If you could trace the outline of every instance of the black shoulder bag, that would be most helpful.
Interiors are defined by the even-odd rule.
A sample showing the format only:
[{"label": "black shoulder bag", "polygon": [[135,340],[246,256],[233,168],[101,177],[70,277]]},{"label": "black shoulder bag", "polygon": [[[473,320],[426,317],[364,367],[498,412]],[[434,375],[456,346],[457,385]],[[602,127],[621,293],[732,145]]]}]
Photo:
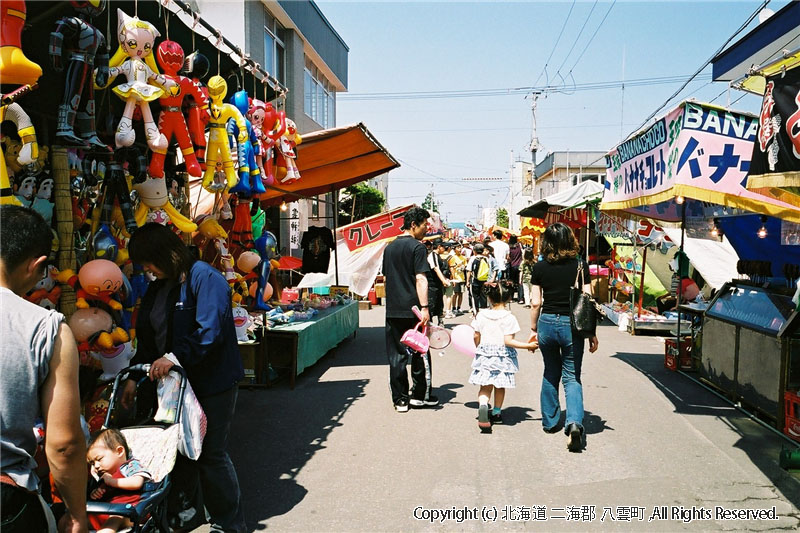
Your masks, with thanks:
[{"label": "black shoulder bag", "polygon": [[584,279],[584,271],[582,263],[579,261],[574,285],[570,289],[571,324],[573,329],[584,337],[591,337],[595,335],[597,322],[603,318],[602,310],[592,296],[583,291]]}]

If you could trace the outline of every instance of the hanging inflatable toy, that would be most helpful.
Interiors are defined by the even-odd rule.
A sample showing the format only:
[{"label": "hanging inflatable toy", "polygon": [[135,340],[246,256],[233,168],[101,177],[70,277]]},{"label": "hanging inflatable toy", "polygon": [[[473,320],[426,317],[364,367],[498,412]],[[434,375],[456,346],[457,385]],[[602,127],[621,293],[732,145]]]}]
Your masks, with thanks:
[{"label": "hanging inflatable toy", "polygon": [[128,81],[112,89],[126,104],[115,134],[115,143],[117,148],[131,146],[135,140],[135,132],[131,123],[136,106],[141,110],[147,144],[154,152],[165,151],[168,145],[167,139],[159,130],[155,123],[148,103],[157,99],[167,92],[175,91],[178,85],[159,73],[152,54],[154,41],[160,34],[152,24],[135,17],[130,17],[118,8],[118,30],[117,34],[120,45],[117,51],[110,61],[109,84],[118,76],[123,75]]},{"label": "hanging inflatable toy", "polygon": [[[239,175],[239,182],[235,187],[231,188],[230,192],[248,197],[262,194],[266,192],[261,180],[261,171],[256,162],[256,155],[260,155],[260,146],[258,136],[252,124],[248,119],[244,118],[247,136],[247,141],[238,143]],[[241,90],[234,93],[230,103],[234,105],[244,117],[248,113],[250,103],[246,91]],[[239,125],[234,121],[228,121],[228,132],[238,138],[240,134]]]},{"label": "hanging inflatable toy", "polygon": [[245,117],[252,125],[256,135],[258,148],[255,154],[255,159],[261,175],[262,182],[266,181],[264,163],[265,152],[267,147],[266,136],[263,129],[266,112],[266,105],[263,101],[256,99],[249,99],[249,107]]},{"label": "hanging inflatable toy", "polygon": [[258,283],[253,308],[260,310],[270,310],[273,308],[266,303],[272,294],[272,286],[268,283],[271,270],[271,260],[276,256],[277,241],[274,235],[270,231],[265,231],[262,235],[255,243],[255,249],[261,257],[261,261],[258,267]]},{"label": "hanging inflatable toy", "polygon": [[[168,40],[160,43],[157,49],[156,56],[158,63],[165,72],[164,77],[175,83],[175,87],[160,97],[161,111],[158,123],[158,127],[160,131],[169,142],[175,136],[184,159],[187,173],[192,176],[199,178],[202,174],[202,170],[195,156],[192,142],[182,110],[183,101],[186,96],[191,96],[199,110],[200,115],[199,119],[203,124],[208,118],[208,100],[201,90],[200,86],[187,77],[178,75],[178,71],[184,66],[184,51],[177,42]],[[158,149],[153,152],[148,170],[152,177],[164,177],[164,162],[167,151]]]},{"label": "hanging inflatable toy", "polygon": [[[55,134],[59,142],[70,145],[87,146],[108,150],[110,148],[96,135],[95,116],[94,83],[103,88],[108,82],[109,71],[107,47],[104,35],[90,23],[91,19],[105,11],[106,0],[71,1],[78,15],[65,17],[58,20],[55,31],[50,34],[49,54],[52,66],[56,72],[64,71],[64,62],[67,61],[64,94],[58,109],[57,130]],[[62,52],[66,47],[66,55]]]},{"label": "hanging inflatable toy", "polygon": [[52,223],[54,204],[52,200],[52,194],[54,186],[54,180],[49,172],[42,172],[37,177],[36,194],[31,205],[34,210],[41,214],[48,224]]},{"label": "hanging inflatable toy", "polygon": [[211,101],[209,107],[209,128],[208,145],[206,157],[207,163],[202,186],[211,193],[216,192],[220,189],[214,186],[214,174],[217,162],[221,162],[226,179],[226,185],[230,189],[236,185],[237,179],[231,154],[226,129],[228,120],[233,119],[236,123],[239,133],[237,139],[238,143],[244,143],[249,141],[246,125],[243,116],[234,105],[223,103],[227,92],[227,83],[221,76],[217,75],[211,78],[208,83],[208,92]]},{"label": "hanging inflatable toy", "polygon": [[58,270],[53,265],[48,265],[45,270],[43,277],[24,298],[29,301],[41,307],[51,310],[55,310],[59,302],[62,291],[61,287],[57,283]]},{"label": "hanging inflatable toy", "polygon": [[208,75],[210,64],[207,58],[197,50],[187,56],[184,62],[184,70],[194,84],[199,87],[206,103],[202,107],[200,102],[190,96],[183,102],[188,105],[186,110],[187,118],[187,124],[195,152],[196,158],[202,170],[206,169],[205,159],[206,145],[206,139],[205,130],[209,115],[207,107],[208,97],[208,90],[200,81]]},{"label": "hanging inflatable toy", "polygon": [[[134,186],[138,193],[140,198],[140,202],[136,210],[135,215],[136,223],[140,226],[148,222],[148,218],[149,214],[161,210],[168,216],[170,221],[181,231],[187,233],[191,233],[197,230],[197,225],[185,217],[170,203],[166,186],[166,181],[162,179],[151,178],[143,182]],[[166,225],[166,220],[155,219],[155,221]]]},{"label": "hanging inflatable toy", "polygon": [[277,153],[276,147],[280,139],[286,131],[287,124],[285,112],[276,110],[271,103],[265,103],[265,115],[262,127],[263,139],[265,145],[265,149],[262,158],[264,169],[263,178],[265,185],[272,185],[276,182],[275,171],[275,161]]},{"label": "hanging inflatable toy", "polygon": [[112,297],[123,287],[123,275],[119,267],[111,261],[103,259],[95,259],[84,264],[80,269],[77,275],[70,269],[59,272],[57,279],[61,283],[65,283],[77,291],[76,296],[76,308],[85,309],[89,307],[89,301],[101,301],[114,310],[122,310],[122,305]]},{"label": "hanging inflatable toy", "polygon": [[302,142],[302,138],[297,132],[296,126],[293,120],[286,118],[286,131],[280,138],[278,146],[277,157],[277,175],[281,183],[289,182],[299,180],[301,176],[295,160],[297,156],[296,151],[296,146]]},{"label": "hanging inflatable toy", "polygon": [[42,74],[42,68],[37,64],[29,60],[24,54],[21,48],[21,35],[26,19],[26,5],[24,0],[4,0],[0,6],[0,58],[0,78],[3,84],[18,85],[35,84]]},{"label": "hanging inflatable toy", "polygon": [[[7,121],[14,123],[18,134],[21,139],[21,145],[16,159],[16,163],[33,169],[38,158],[39,149],[34,128],[28,116],[19,104],[14,101],[30,91],[35,87],[26,85],[2,97],[2,105],[0,105],[0,123]],[[5,158],[0,158],[0,204],[7,204],[22,205],[19,201],[14,197]],[[2,7],[5,11],[5,2]]]}]

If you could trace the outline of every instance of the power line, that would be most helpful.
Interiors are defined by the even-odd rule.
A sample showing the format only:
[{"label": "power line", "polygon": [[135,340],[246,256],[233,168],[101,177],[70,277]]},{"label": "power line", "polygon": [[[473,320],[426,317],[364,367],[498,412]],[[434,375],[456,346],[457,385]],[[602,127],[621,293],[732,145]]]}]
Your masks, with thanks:
[{"label": "power line", "polygon": [[634,130],[633,134],[640,129],[646,124],[671,102],[677,95],[681,93],[690,82],[701,73],[722,50],[757,17],[760,12],[769,4],[770,0],[765,0],[748,18],[719,48],[709,59],[705,61],[689,79],[660,106],[643,121],[641,125]]},{"label": "power line", "polygon": [[562,26],[559,34],[541,72],[534,83],[534,85],[538,84],[538,83],[541,78],[546,72],[547,67],[550,61],[563,34],[577,0],[573,0],[572,4]]},{"label": "power line", "polygon": [[584,30],[599,0],[595,0],[595,1],[580,30],[572,46],[565,57],[558,69],[555,75],[557,78],[562,68],[571,54],[573,50]]},{"label": "power line", "polygon": [[[533,91],[545,93],[563,92],[562,86],[537,86],[485,89],[436,91],[404,92],[346,93],[337,96],[337,99],[349,101],[392,100],[427,99],[456,98],[467,98],[527,94]],[[612,89],[624,87],[651,86],[684,82],[688,82],[695,78],[704,81],[712,79],[710,74],[700,76],[696,75],[690,76],[671,76],[608,81],[602,82],[590,82],[574,85],[571,91],[588,91]]]},{"label": "power line", "polygon": [[616,2],[616,0],[613,0],[607,11],[582,51],[571,68],[567,75],[569,77],[588,48],[600,29],[610,13]]}]

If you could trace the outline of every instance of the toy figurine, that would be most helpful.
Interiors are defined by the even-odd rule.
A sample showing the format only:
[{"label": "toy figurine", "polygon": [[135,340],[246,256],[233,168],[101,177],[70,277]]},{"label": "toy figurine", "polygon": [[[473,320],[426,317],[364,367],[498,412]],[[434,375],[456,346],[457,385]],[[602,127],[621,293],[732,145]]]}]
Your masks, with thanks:
[{"label": "toy figurine", "polygon": [[[131,341],[127,341],[123,343],[115,345],[109,349],[92,350],[88,354],[99,361],[104,372],[99,376],[98,380],[103,381],[112,381],[120,371],[129,366],[129,362],[134,356],[136,352]],[[115,331],[122,328],[115,327]],[[113,339],[114,332],[111,333]]]},{"label": "toy figurine", "polygon": [[237,182],[237,178],[231,156],[226,129],[227,122],[231,119],[235,120],[239,132],[237,140],[241,144],[249,141],[245,120],[234,105],[223,103],[227,92],[227,84],[223,78],[217,75],[212,77],[208,83],[208,91],[211,102],[209,106],[209,131],[206,169],[202,185],[208,192],[216,192],[213,185],[216,162],[221,161],[226,178],[228,189],[233,188]]},{"label": "toy figurine", "polygon": [[275,182],[275,169],[276,145],[285,132],[287,126],[285,112],[276,110],[271,103],[265,103],[264,117],[262,125],[263,140],[265,147],[262,153],[262,159],[264,166],[264,171],[262,174],[263,181],[265,185],[273,185]]},{"label": "toy figurine", "polygon": [[36,185],[36,176],[32,174],[28,174],[18,180],[17,189],[15,196],[19,204],[29,207],[34,202]]},{"label": "toy figurine", "polygon": [[111,315],[102,309],[95,307],[78,309],[69,319],[68,324],[78,344],[78,351],[84,353],[101,349],[109,350],[130,340],[128,334],[120,327],[115,324]]},{"label": "toy figurine", "polygon": [[147,144],[154,152],[165,151],[168,145],[166,137],[160,132],[155,123],[148,102],[158,99],[167,91],[175,91],[179,85],[159,73],[152,54],[154,41],[161,33],[150,23],[128,15],[118,8],[118,37],[120,45],[117,51],[110,61],[109,84],[119,75],[124,75],[127,81],[111,90],[127,103],[115,134],[116,147],[131,146],[135,140],[135,132],[132,125],[134,111],[137,106],[141,110]]},{"label": "toy figurine", "polygon": [[295,148],[302,142],[302,138],[297,132],[296,126],[293,120],[286,118],[286,131],[280,138],[278,146],[277,156],[278,176],[281,183],[294,181],[300,179],[300,173],[295,161],[297,156]]},{"label": "toy figurine", "polygon": [[54,186],[54,180],[48,171],[38,175],[37,179],[36,194],[31,205],[33,209],[40,213],[48,224],[52,223],[54,207],[52,199],[52,194]]},{"label": "toy figurine", "polygon": [[29,301],[44,308],[52,310],[56,309],[61,295],[62,289],[56,282],[58,271],[53,265],[48,265],[45,270],[43,277],[24,298]]},{"label": "toy figurine", "polygon": [[[182,103],[185,96],[191,96],[198,107],[200,115],[199,119],[204,123],[208,118],[208,100],[201,90],[200,86],[187,77],[178,75],[178,71],[183,67],[184,59],[184,51],[176,41],[163,41],[158,46],[156,56],[159,64],[165,73],[165,77],[176,84],[175,89],[161,96],[160,101],[162,108],[158,124],[159,129],[168,141],[175,136],[184,159],[187,173],[195,177],[200,177],[203,173],[194,153],[194,150],[182,109]],[[151,177],[164,177],[164,162],[166,155],[166,150],[154,150],[148,170]]]},{"label": "toy figurine", "polygon": [[244,250],[254,248],[254,242],[252,228],[252,220],[250,216],[250,200],[243,198],[238,198],[234,211],[234,221],[230,231],[231,241],[234,245],[240,247]]},{"label": "toy figurine", "polygon": [[270,284],[268,283],[271,269],[271,259],[276,255],[277,242],[276,238],[271,232],[265,231],[259,239],[255,243],[255,247],[261,258],[258,269],[258,283],[253,308],[260,310],[268,310],[273,309],[266,303],[272,292]]},{"label": "toy figurine", "polygon": [[3,0],[0,10],[1,15],[0,20],[0,78],[3,84],[18,85],[35,84],[42,74],[42,67],[26,58],[21,48],[21,36],[26,18],[26,6],[24,0]]},{"label": "toy figurine", "polygon": [[[244,118],[248,141],[238,143],[239,177],[239,183],[234,187],[230,189],[230,193],[236,193],[248,197],[262,194],[266,192],[261,180],[261,171],[256,162],[256,155],[260,155],[260,145],[258,136],[252,124],[248,119]],[[237,108],[244,117],[249,111],[249,98],[244,90],[235,92],[230,102]],[[239,127],[235,121],[231,120],[228,123],[228,132],[235,137],[239,136]]]},{"label": "toy figurine", "polygon": [[60,73],[64,68],[63,47],[66,47],[66,55],[67,67],[63,99],[58,109],[58,118],[56,136],[60,142],[71,145],[90,146],[108,150],[108,146],[96,135],[95,116],[94,83],[103,88],[108,82],[109,71],[108,64],[108,52],[104,35],[90,23],[91,18],[100,14],[105,10],[106,0],[86,0],[70,2],[79,15],[60,18],[54,31],[50,35],[49,54],[54,70]]},{"label": "toy figurine", "polygon": [[[189,98],[183,99],[186,105],[187,125],[195,151],[196,159],[204,172],[206,168],[205,162],[206,142],[205,127],[208,121],[208,109],[201,107],[201,102],[197,101],[189,94]],[[184,63],[184,70],[194,84],[199,87],[203,95],[206,107],[208,100],[208,90],[200,81],[208,75],[210,65],[208,59],[201,52],[195,51],[187,56]]]},{"label": "toy figurine", "polygon": [[65,283],[77,291],[76,308],[85,309],[89,307],[88,301],[101,301],[114,310],[122,310],[122,305],[112,297],[123,287],[123,276],[119,267],[112,262],[104,259],[95,259],[84,264],[76,276],[73,270],[65,270],[60,272],[57,278],[60,283]]},{"label": "toy figurine", "polygon": [[[27,85],[3,96],[0,108],[0,123],[7,120],[15,124],[17,132],[21,139],[21,145],[15,163],[34,169],[38,156],[39,149],[34,128],[28,116],[19,104],[14,101],[34,88]],[[0,204],[20,204],[13,194],[5,158],[0,158]]]},{"label": "toy figurine", "polygon": [[[177,211],[169,201],[165,179],[150,178],[144,182],[133,186],[138,192],[140,199],[140,203],[135,212],[135,218],[138,225],[144,225],[148,220],[150,213],[162,210],[179,230],[186,233],[191,233],[197,230],[197,225]],[[166,225],[166,220],[158,220],[152,220]]]},{"label": "toy figurine", "polygon": [[261,174],[262,186],[265,179],[264,159],[267,146],[266,135],[263,129],[266,112],[266,106],[264,102],[256,99],[250,99],[250,106],[244,117],[251,122],[257,138],[257,143],[258,149],[255,154],[255,160]]}]

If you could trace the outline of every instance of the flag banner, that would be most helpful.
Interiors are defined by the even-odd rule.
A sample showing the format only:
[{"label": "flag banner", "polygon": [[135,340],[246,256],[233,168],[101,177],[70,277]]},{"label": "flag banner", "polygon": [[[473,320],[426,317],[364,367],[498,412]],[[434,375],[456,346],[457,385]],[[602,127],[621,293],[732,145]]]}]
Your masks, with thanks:
[{"label": "flag banner", "polygon": [[800,96],[800,67],[767,78],[766,87],[759,117],[759,131],[752,148],[752,160],[748,184],[748,188],[800,186],[800,104],[798,100]]},{"label": "flag banner", "polygon": [[342,227],[338,231],[345,241],[347,248],[351,251],[361,248],[379,241],[396,237],[402,233],[403,218],[405,214],[412,206],[403,206],[356,222]]}]

